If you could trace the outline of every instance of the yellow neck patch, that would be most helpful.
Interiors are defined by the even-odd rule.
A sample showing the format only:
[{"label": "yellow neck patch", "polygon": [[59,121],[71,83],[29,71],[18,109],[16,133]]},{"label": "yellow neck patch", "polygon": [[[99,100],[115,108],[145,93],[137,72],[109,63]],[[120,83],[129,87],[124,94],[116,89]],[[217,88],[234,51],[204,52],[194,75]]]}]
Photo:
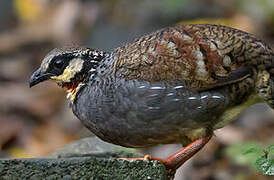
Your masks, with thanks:
[{"label": "yellow neck patch", "polygon": [[76,59],[72,59],[69,64],[64,70],[62,74],[58,76],[54,76],[50,77],[51,79],[56,81],[58,84],[58,82],[61,83],[63,88],[65,88],[68,94],[67,93],[67,98],[71,100],[72,101],[74,100],[78,91],[83,84],[79,82],[75,81],[75,82],[70,81],[75,77],[75,75],[81,71],[84,63],[84,60],[83,60],[79,58],[74,58]]},{"label": "yellow neck patch", "polygon": [[65,69],[61,75],[57,76],[52,76],[51,79],[57,81],[58,83],[58,81],[63,83],[70,82],[70,81],[76,74],[77,73],[81,71],[84,63],[84,60],[83,60],[79,58],[74,58],[76,59],[72,59],[69,64]]}]

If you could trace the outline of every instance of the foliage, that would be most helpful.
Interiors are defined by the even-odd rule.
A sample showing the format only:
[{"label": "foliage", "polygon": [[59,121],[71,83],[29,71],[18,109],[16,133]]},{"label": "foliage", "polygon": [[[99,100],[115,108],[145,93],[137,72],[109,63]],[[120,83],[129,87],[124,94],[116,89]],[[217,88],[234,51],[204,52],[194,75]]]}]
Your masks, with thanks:
[{"label": "foliage", "polygon": [[231,146],[227,148],[227,153],[232,159],[235,163],[240,164],[245,164],[249,165],[253,164],[255,170],[262,172],[263,175],[274,175],[274,145],[271,145],[266,148],[262,148],[258,143],[250,142],[246,143],[240,143],[232,145]]},{"label": "foliage", "polygon": [[[263,155],[257,157],[257,159],[254,165],[255,165],[255,169],[262,172],[265,175],[274,175],[274,145],[271,145],[265,149],[259,149],[263,151]],[[245,154],[253,154],[253,151],[248,150]]]}]

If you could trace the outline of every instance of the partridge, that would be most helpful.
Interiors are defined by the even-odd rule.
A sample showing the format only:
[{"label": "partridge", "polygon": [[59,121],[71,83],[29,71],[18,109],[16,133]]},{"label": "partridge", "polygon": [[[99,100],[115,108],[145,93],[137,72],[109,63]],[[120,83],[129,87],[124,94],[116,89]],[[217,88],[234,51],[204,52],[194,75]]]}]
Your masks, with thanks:
[{"label": "partridge", "polygon": [[135,148],[153,146],[159,144],[181,143],[185,148],[166,159],[147,156],[138,159],[149,159],[158,160],[164,163],[169,171],[173,172],[203,147],[210,139],[216,129],[221,128],[237,117],[238,114],[253,104],[264,101],[272,108],[274,107],[274,54],[271,48],[262,41],[250,34],[233,28],[218,25],[198,24],[196,25],[182,25],[166,28],[136,39],[132,42],[117,48],[110,52],[105,52],[89,48],[81,47],[58,48],[51,51],[44,59],[39,69],[34,72],[30,79],[30,87],[46,80],[53,80],[67,91],[73,112],[88,129],[103,140],[118,145]]}]

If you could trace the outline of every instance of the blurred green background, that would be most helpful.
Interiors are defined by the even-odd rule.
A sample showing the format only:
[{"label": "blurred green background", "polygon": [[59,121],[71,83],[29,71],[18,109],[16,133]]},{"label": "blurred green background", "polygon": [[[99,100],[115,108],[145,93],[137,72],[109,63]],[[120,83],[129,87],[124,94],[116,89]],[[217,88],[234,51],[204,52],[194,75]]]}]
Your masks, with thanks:
[{"label": "blurred green background", "polygon": [[[0,0],[0,157],[16,158],[44,156],[54,152],[70,142],[92,134],[84,128],[71,112],[64,91],[51,82],[44,83],[32,89],[28,88],[28,80],[31,74],[40,64],[47,52],[56,47],[71,44],[83,45],[107,51],[131,41],[135,38],[164,27],[171,26],[181,23],[210,23],[231,26],[254,34],[268,43],[273,49],[274,41],[274,0],[268,0],[132,0]],[[243,144],[254,142],[263,146],[274,142],[274,114],[264,103],[254,106],[246,112],[236,121],[223,129],[216,131],[216,135],[206,147],[177,173],[177,179],[270,179],[270,177],[260,175],[260,173],[254,171],[251,164],[235,155],[241,152],[234,143]],[[165,157],[181,147],[178,145],[142,149],[143,152]]]}]

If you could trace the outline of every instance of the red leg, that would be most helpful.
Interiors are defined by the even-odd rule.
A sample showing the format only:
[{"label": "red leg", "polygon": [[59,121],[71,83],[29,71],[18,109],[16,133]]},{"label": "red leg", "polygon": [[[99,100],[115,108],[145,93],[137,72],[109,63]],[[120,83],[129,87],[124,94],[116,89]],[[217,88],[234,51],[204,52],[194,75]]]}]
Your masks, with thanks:
[{"label": "red leg", "polygon": [[171,156],[165,159],[155,158],[157,157],[151,157],[147,155],[145,157],[141,158],[122,158],[120,159],[129,160],[156,160],[161,162],[166,166],[167,170],[171,172],[174,171],[182,165],[195,154],[211,139],[211,136],[206,136],[208,137],[203,137],[199,139],[196,140],[190,144],[183,148],[179,151]]},{"label": "red leg", "polygon": [[182,165],[195,154],[211,139],[211,136],[206,136],[208,137],[203,137],[199,139],[196,140],[171,156],[165,159],[150,158],[153,160],[158,160],[165,164],[165,167],[166,165],[167,169],[171,169],[175,170],[181,166]]}]

